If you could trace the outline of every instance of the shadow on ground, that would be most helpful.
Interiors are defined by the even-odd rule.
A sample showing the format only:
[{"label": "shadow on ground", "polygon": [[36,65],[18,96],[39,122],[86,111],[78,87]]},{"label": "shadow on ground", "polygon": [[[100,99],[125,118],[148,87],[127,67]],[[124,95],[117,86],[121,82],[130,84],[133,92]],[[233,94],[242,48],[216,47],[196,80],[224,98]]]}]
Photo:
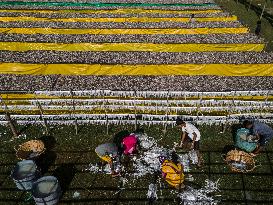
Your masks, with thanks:
[{"label": "shadow on ground", "polygon": [[54,170],[52,176],[55,176],[58,180],[60,184],[62,191],[62,195],[64,195],[67,190],[68,190],[69,186],[72,181],[74,177],[77,172],[77,170],[74,164],[70,163],[68,164],[62,164]]}]

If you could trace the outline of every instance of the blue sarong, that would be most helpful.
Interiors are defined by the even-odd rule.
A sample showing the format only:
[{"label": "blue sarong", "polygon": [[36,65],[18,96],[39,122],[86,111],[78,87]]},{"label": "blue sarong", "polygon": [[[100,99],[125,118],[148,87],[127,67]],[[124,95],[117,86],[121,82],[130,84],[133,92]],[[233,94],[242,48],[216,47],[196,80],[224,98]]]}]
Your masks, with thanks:
[{"label": "blue sarong", "polygon": [[250,142],[243,139],[250,134],[250,131],[248,129],[242,128],[237,130],[236,137],[235,146],[242,150],[243,150],[249,153],[255,150],[257,146],[257,142]]}]

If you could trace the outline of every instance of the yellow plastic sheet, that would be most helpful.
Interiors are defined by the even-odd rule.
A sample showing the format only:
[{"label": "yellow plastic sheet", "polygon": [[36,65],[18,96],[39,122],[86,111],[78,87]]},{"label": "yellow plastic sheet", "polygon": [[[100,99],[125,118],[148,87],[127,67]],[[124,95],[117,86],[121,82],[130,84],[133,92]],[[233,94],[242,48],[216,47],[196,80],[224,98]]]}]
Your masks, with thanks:
[{"label": "yellow plastic sheet", "polygon": [[89,64],[32,64],[10,63],[2,63],[0,66],[0,74],[21,74],[44,75],[58,74],[67,75],[192,75],[206,75],[229,76],[273,76],[273,64],[184,64],[170,65],[166,64],[156,65],[127,65]]},{"label": "yellow plastic sheet", "polygon": [[213,34],[224,33],[229,34],[244,33],[248,33],[248,28],[242,27],[238,28],[201,28],[169,29],[66,29],[44,28],[0,28],[0,33],[19,34],[69,34],[73,35],[82,34],[93,34],[100,35],[123,34]]},{"label": "yellow plastic sheet", "polygon": [[[52,98],[52,99],[56,98],[56,96],[40,95],[31,94],[27,93],[20,94],[8,93],[1,93],[0,95],[2,99],[7,99],[5,100],[12,99],[45,99]],[[1,67],[1,63],[0,65]],[[58,96],[57,98],[59,98]]]},{"label": "yellow plastic sheet", "polygon": [[191,14],[210,13],[219,13],[223,12],[223,11],[219,9],[207,10],[168,10],[148,9],[123,9],[103,10],[39,10],[35,9],[31,10],[11,9],[12,10],[2,9],[0,12],[4,12],[23,13],[33,13],[37,12],[42,13],[87,13],[106,14],[104,13],[111,14],[126,14],[130,13],[145,14],[155,13],[166,14]]},{"label": "yellow plastic sheet", "polygon": [[264,50],[264,44],[164,44],[142,43],[75,43],[71,44],[59,43],[33,43],[11,42],[0,42],[0,50],[18,51],[39,50],[69,51],[139,51],[162,52],[196,52],[219,51],[234,51],[238,52],[243,51],[256,51],[258,52]]},{"label": "yellow plastic sheet", "polygon": [[[191,18],[154,18],[142,17],[136,18],[138,17],[124,18],[47,18],[27,17],[23,17],[19,16],[21,17],[0,17],[0,21],[3,22],[24,22],[31,21],[52,22],[160,22],[164,21],[173,22],[189,22]],[[225,21],[223,22],[230,21],[234,21],[238,20],[236,16],[231,16],[229,17],[217,17],[199,18],[195,18],[193,19],[197,22],[206,22]]]},{"label": "yellow plastic sheet", "polygon": [[[27,100],[38,99],[71,99],[71,96],[52,96],[41,94],[38,95],[26,93],[21,94],[11,93],[2,93],[1,92],[0,97],[5,100],[6,100],[4,104],[11,105],[10,101],[8,100],[18,101],[18,103],[12,103],[18,105],[22,104],[23,105],[28,104],[32,104]],[[228,96],[222,97],[218,96],[214,96],[212,97],[204,97],[201,99],[207,100],[211,99],[228,100],[265,100],[267,96]],[[92,99],[95,97],[78,96],[74,96],[75,99]],[[110,99],[125,99],[127,98],[123,98],[112,96],[104,96],[105,98]],[[196,96],[195,97],[187,98],[188,99],[192,100],[196,99],[196,100],[201,98]],[[268,100],[273,100],[273,96],[268,96]],[[135,98],[138,99],[144,99],[142,98]],[[182,100],[182,98],[178,98],[176,99],[181,99]],[[186,99],[184,98],[183,98],[184,101]]]}]

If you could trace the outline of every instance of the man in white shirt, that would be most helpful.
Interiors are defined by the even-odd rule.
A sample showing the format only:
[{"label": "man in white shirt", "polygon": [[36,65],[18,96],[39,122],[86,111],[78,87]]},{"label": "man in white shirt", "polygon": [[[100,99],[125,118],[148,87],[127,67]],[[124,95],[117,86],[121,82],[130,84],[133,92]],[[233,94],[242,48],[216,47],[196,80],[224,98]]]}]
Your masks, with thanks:
[{"label": "man in white shirt", "polygon": [[193,124],[185,122],[181,119],[179,117],[176,121],[176,125],[180,127],[181,127],[182,131],[181,138],[180,147],[182,148],[184,143],[187,144],[187,143],[191,143],[190,149],[195,150],[197,154],[198,158],[198,166],[201,166],[201,162],[202,160],[201,155],[199,149],[199,144],[201,135],[200,132]]}]

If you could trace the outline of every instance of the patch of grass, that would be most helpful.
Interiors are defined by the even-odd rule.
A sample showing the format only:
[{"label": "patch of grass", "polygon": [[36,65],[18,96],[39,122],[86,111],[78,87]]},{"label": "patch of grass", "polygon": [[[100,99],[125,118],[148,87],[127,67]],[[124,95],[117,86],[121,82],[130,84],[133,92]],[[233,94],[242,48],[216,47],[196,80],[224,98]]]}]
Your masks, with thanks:
[{"label": "patch of grass", "polygon": [[246,175],[244,176],[246,189],[254,189],[258,190],[265,189],[270,189],[272,188],[273,180],[273,176],[262,176],[264,175],[258,176]]},{"label": "patch of grass", "polygon": [[261,7],[259,8],[263,8],[265,4],[265,9],[268,13],[269,13],[273,14],[273,1],[269,0],[252,0],[252,4]]},{"label": "patch of grass", "polygon": [[196,188],[200,188],[205,185],[205,180],[209,178],[208,174],[196,173],[191,173],[191,174],[194,179],[194,181],[192,182],[187,182],[186,180],[185,184],[187,184]]},{"label": "patch of grass", "polygon": [[[65,191],[60,204],[86,204],[92,202],[95,204],[115,204],[118,199],[118,204],[143,204],[147,203],[146,197],[148,186],[153,180],[153,176],[147,176],[136,179],[130,179],[124,190],[118,195],[116,194],[118,190],[118,179],[113,179],[110,175],[100,174],[92,174],[85,170],[90,163],[96,163],[100,161],[94,150],[97,145],[103,143],[112,141],[112,137],[115,133],[124,129],[134,130],[134,126],[113,125],[109,126],[109,133],[107,136],[106,126],[97,125],[79,126],[79,134],[75,136],[75,131],[73,126],[53,126],[51,129],[51,135],[55,138],[56,142],[55,147],[50,151],[56,154],[56,159],[50,165],[45,175],[51,175],[61,166],[71,164],[76,166],[76,172],[71,182]],[[202,168],[192,167],[191,172],[186,175],[186,179],[190,173],[195,180],[192,182],[186,180],[185,184],[198,188],[204,186],[205,180],[209,178],[212,180],[220,179],[220,193],[222,196],[223,204],[227,204],[233,200],[238,200],[237,204],[241,204],[243,187],[241,174],[235,174],[230,172],[222,159],[221,152],[224,146],[233,143],[231,132],[231,127],[227,127],[225,133],[220,133],[223,127],[219,126],[199,126],[202,136],[201,149],[205,164]],[[12,200],[19,200],[21,205],[26,205],[21,198],[22,192],[17,190],[15,185],[9,175],[17,161],[13,147],[31,139],[37,139],[43,135],[43,126],[29,126],[24,132],[26,139],[18,139],[10,141],[12,135],[7,127],[0,127],[0,132],[7,133],[2,137],[1,150],[0,181],[4,190],[0,192],[0,204],[14,204]],[[245,175],[246,188],[257,187],[264,189],[269,189],[273,182],[272,176],[268,177],[270,170],[265,152],[257,157],[258,162],[264,164],[253,172],[260,176]],[[165,135],[163,132],[164,126],[143,126],[148,135],[157,139],[159,144],[165,147],[173,148],[174,142],[179,142],[180,138],[180,130],[174,126],[174,128],[168,127]],[[160,197],[156,204],[177,204],[176,197],[171,193],[172,188],[162,180],[162,187],[158,193]],[[80,198],[73,199],[73,195],[76,191],[80,193]],[[264,177],[262,173],[268,173]],[[269,154],[272,160],[272,153]],[[255,198],[259,199],[258,194]],[[210,164],[209,163],[209,154],[210,156]],[[211,172],[209,177],[209,169]]]},{"label": "patch of grass", "polygon": [[231,172],[227,164],[223,164],[219,165],[211,165],[211,173],[229,173]]},{"label": "patch of grass", "polygon": [[[255,32],[256,24],[259,19],[259,17],[254,11],[250,10],[248,11],[244,4],[238,3],[236,3],[236,0],[215,0],[215,2],[219,5],[226,11],[234,15],[236,15],[241,22],[249,27],[251,32],[253,33]],[[272,32],[273,34],[273,28],[269,22],[265,19],[260,20],[262,21],[261,37],[264,38],[267,43],[266,51],[273,51],[273,37]],[[254,0],[253,3],[257,3],[259,2]],[[273,6],[271,4],[270,2],[269,6]]]},{"label": "patch of grass", "polygon": [[[271,165],[273,165],[273,153],[268,153]],[[273,167],[272,166],[272,168],[273,168]]]},{"label": "patch of grass", "polygon": [[259,191],[246,191],[246,195],[248,200],[268,201],[273,200],[273,194],[269,192]]},{"label": "patch of grass", "polygon": [[[244,201],[244,192],[242,191],[237,191],[239,190],[234,191],[230,190],[223,190],[225,191],[221,191],[221,193],[220,193],[223,198],[227,200],[227,199],[230,200],[239,200]],[[221,202],[221,204],[232,204],[229,202]],[[237,205],[237,203],[240,204],[239,202],[236,202],[236,204]]]},{"label": "patch of grass", "polygon": [[215,180],[215,181],[219,179],[220,186],[220,190],[222,189],[226,190],[227,189],[233,190],[234,189],[239,189],[239,190],[243,188],[242,180],[240,174],[225,175],[219,174],[212,174],[211,176],[211,180]]}]

